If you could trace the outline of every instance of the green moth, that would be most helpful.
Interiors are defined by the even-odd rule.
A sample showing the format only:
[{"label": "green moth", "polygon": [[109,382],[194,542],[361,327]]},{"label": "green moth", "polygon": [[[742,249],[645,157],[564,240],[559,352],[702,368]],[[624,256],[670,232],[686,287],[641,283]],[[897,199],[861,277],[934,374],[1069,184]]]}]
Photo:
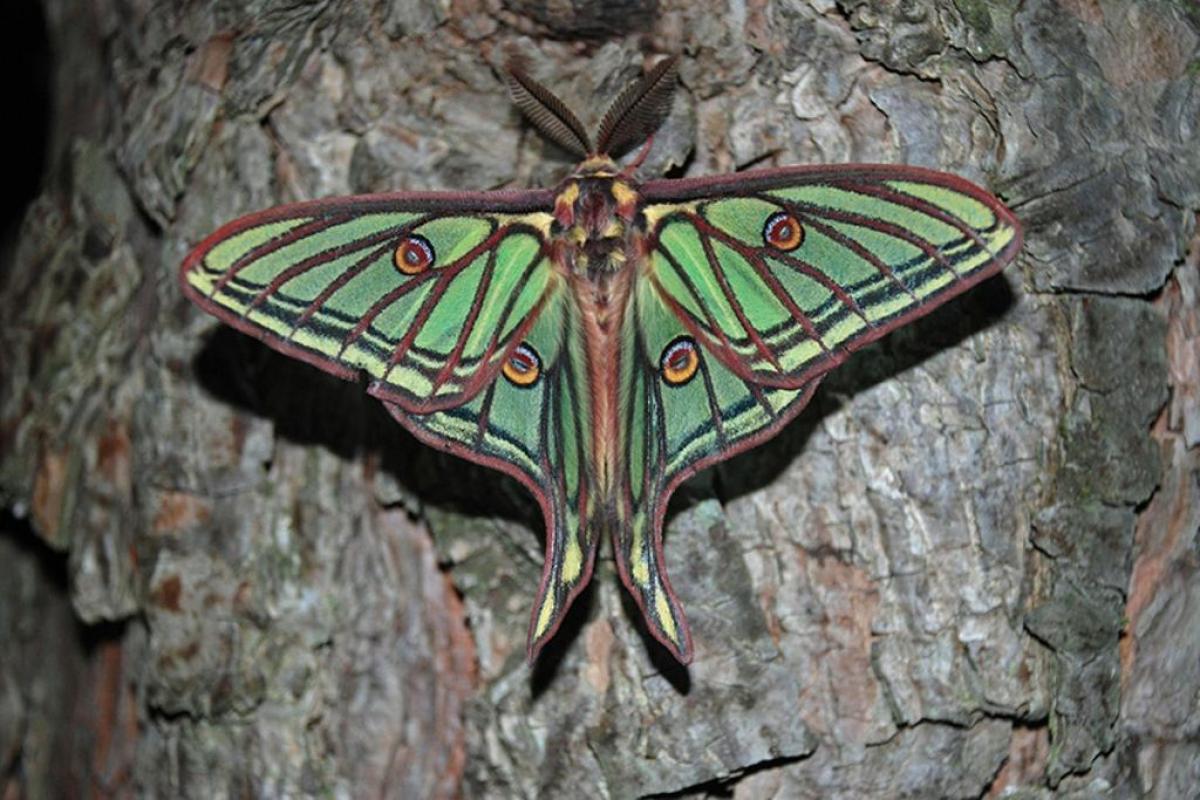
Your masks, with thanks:
[{"label": "green moth", "polygon": [[574,114],[548,90],[516,67],[507,76],[515,102],[543,134],[583,160],[556,189],[459,193],[400,193],[330,199],[272,208],[231,222],[203,241],[183,262],[180,277],[185,295],[214,316],[284,352],[349,380],[366,373],[372,393],[418,440],[514,476],[537,497],[546,521],[545,565],[529,629],[528,657],[534,660],[591,576],[601,533],[611,534],[620,577],[642,611],[649,630],[683,664],[692,660],[691,635],[665,572],[662,523],[670,493],[689,475],[772,437],[807,404],[823,375],[855,350],[997,273],[1019,252],[1022,233],[1012,213],[983,189],[953,175],[906,166],[852,165],[785,167],[710,178],[640,182],[613,157],[649,139],[665,117],[676,82],[676,60],[669,57],[619,95],[603,119],[594,144]]}]

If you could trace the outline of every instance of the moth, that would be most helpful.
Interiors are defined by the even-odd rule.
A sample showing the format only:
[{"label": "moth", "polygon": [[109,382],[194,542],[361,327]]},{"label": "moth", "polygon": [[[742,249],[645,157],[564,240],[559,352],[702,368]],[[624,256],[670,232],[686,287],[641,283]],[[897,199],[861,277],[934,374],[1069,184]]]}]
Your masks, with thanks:
[{"label": "moth", "polygon": [[[590,578],[602,533],[611,536],[619,576],[641,610],[650,633],[685,665],[693,656],[692,638],[664,566],[662,531],[668,497],[689,475],[771,438],[808,403],[823,376],[853,352],[1000,271],[1021,248],[1021,230],[1013,214],[988,192],[954,175],[914,167],[854,164],[773,168],[705,178],[639,181],[635,173],[668,109],[677,80],[673,56],[620,93],[602,119],[595,141],[562,101],[518,67],[505,76],[515,103],[545,136],[582,160],[555,189],[470,192],[402,192],[295,203],[244,216],[215,231],[188,255],[179,272],[184,293],[201,308],[276,349],[348,380],[366,373],[371,393],[417,440],[513,476],[537,498],[545,519],[545,563],[529,626],[527,656],[534,661]],[[643,142],[642,156],[623,169],[614,159]]]}]

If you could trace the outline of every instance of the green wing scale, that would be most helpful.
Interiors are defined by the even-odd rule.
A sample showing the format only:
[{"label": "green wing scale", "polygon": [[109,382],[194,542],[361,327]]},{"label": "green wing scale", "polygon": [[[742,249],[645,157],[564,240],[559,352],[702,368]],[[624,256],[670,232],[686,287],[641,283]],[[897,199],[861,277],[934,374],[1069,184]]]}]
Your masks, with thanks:
[{"label": "green wing scale", "polygon": [[925,169],[879,165],[792,167],[711,178],[636,182],[632,167],[620,169],[609,155],[648,138],[669,109],[676,62],[668,58],[617,98],[594,141],[560,99],[516,68],[508,84],[518,105],[549,138],[585,159],[555,190],[460,193],[398,193],[299,203],[253,214],[226,225],[201,243],[183,262],[179,279],[188,298],[220,319],[283,352],[347,379],[367,378],[369,391],[422,442],[514,476],[538,498],[546,523],[545,563],[529,626],[528,658],[535,659],[591,576],[602,534],[611,535],[618,574],[643,613],[649,632],[684,664],[693,658],[692,636],[666,573],[662,532],[671,492],[693,473],[763,442],[804,409],[824,375],[854,351],[1002,270],[1021,248],[1020,225],[995,197],[961,178]]}]

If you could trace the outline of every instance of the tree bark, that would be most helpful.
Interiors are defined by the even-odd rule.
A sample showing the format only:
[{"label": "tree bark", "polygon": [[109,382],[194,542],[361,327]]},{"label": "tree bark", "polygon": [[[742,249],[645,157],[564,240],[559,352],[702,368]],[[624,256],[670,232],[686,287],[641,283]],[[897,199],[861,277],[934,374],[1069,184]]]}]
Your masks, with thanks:
[{"label": "tree bark", "polygon": [[[47,168],[0,281],[0,796],[503,796],[966,797],[1185,797],[1200,783],[1200,238],[1200,12],[1168,0],[940,0],[927,4],[866,0],[556,3],[521,0],[121,3],[42,0],[54,63]],[[542,561],[537,505],[514,481],[419,446],[362,392],[220,326],[183,300],[175,274],[188,249],[229,218],[283,201],[365,191],[553,186],[573,165],[520,122],[495,68],[513,48],[590,122],[654,54],[681,53],[681,90],[641,176],[718,174],[754,165],[851,161],[904,162],[954,171],[997,191],[1025,223],[1026,246],[1015,268],[855,356],[824,381],[812,405],[776,440],[689,481],[671,507],[665,557],[692,626],[697,660],[684,670],[645,635],[604,551],[591,588],[535,668],[524,665],[524,632]]]}]

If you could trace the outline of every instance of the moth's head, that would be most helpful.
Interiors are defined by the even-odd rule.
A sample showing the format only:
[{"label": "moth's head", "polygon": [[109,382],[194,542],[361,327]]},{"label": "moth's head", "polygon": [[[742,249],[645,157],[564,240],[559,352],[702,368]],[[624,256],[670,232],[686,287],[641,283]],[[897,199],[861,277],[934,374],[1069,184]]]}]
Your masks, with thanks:
[{"label": "moth's head", "polygon": [[609,178],[616,177],[619,173],[619,168],[614,160],[606,155],[591,155],[579,164],[575,169],[572,178]]},{"label": "moth's head", "polygon": [[530,77],[519,60],[511,58],[506,69],[506,80],[514,103],[542,134],[583,161],[577,173],[595,162],[611,165],[615,173],[614,159],[640,143],[647,141],[668,115],[677,81],[678,56],[671,56],[657,63],[641,80],[627,86],[614,100],[603,117],[593,144],[584,127],[566,104],[548,89]]}]

